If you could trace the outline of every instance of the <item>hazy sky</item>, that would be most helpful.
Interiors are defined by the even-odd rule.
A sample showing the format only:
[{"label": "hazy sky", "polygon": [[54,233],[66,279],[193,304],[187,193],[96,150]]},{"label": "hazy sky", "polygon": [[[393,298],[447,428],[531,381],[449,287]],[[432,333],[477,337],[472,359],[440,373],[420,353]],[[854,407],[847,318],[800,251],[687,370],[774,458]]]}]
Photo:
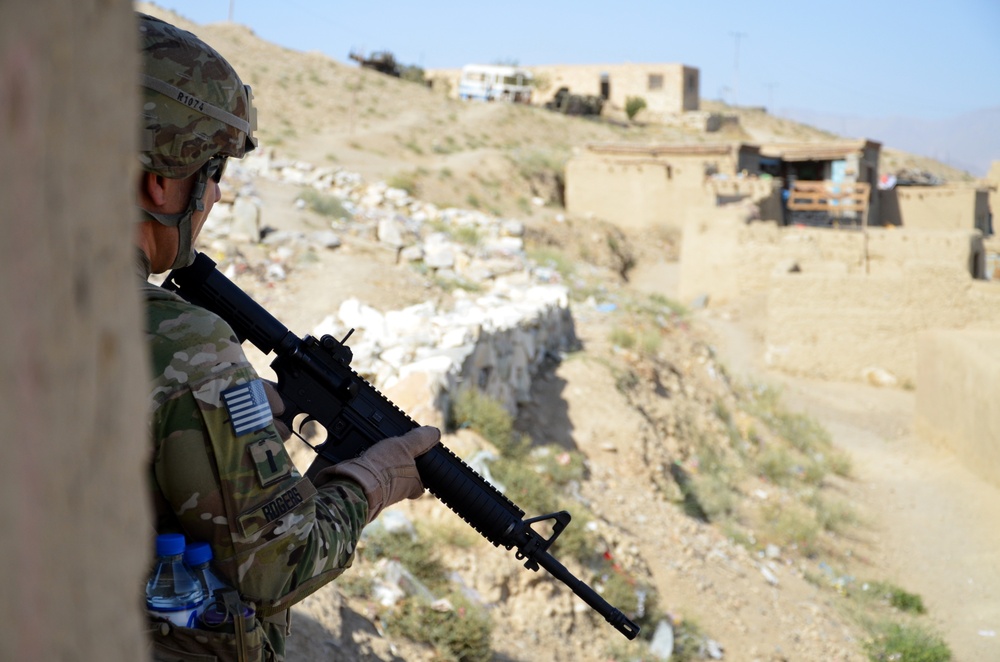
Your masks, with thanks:
[{"label": "hazy sky", "polygon": [[155,3],[200,24],[227,20],[232,10],[234,21],[249,26],[261,38],[296,50],[319,51],[340,62],[351,63],[350,50],[390,50],[399,62],[431,68],[456,68],[469,63],[515,62],[522,64],[680,62],[700,69],[702,97],[749,105],[765,105],[777,112],[791,108],[867,116],[905,116],[938,119],[1000,104],[1000,0],[842,0],[838,2],[762,2],[727,0],[624,0],[609,2],[550,0],[491,2],[367,0],[159,0]]}]

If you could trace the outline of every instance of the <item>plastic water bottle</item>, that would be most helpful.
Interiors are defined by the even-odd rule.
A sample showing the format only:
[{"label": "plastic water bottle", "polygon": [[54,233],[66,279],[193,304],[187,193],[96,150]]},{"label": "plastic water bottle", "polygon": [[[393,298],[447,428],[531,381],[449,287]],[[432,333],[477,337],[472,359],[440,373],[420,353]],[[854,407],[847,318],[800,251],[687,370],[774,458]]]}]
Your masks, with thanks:
[{"label": "plastic water bottle", "polygon": [[184,553],[184,561],[200,584],[206,596],[205,607],[213,602],[216,590],[230,588],[211,570],[211,562],[213,558],[213,553],[209,544],[204,542],[187,544]]},{"label": "plastic water bottle", "polygon": [[177,625],[184,627],[195,627],[197,615],[205,600],[205,593],[196,577],[184,564],[185,537],[181,534],[161,534],[156,537],[156,562],[146,586],[146,600],[148,612],[155,617],[164,618]]},{"label": "plastic water bottle", "polygon": [[[213,554],[209,543],[200,542],[189,544],[185,549],[184,560],[198,580],[206,594],[207,598],[198,613],[197,624],[199,628],[232,633],[235,632],[234,615],[230,613],[221,596],[216,594],[216,591],[230,589],[229,585],[222,581],[211,568]],[[253,609],[240,601],[239,606],[244,622],[244,626],[247,632],[253,630],[255,626]]]}]

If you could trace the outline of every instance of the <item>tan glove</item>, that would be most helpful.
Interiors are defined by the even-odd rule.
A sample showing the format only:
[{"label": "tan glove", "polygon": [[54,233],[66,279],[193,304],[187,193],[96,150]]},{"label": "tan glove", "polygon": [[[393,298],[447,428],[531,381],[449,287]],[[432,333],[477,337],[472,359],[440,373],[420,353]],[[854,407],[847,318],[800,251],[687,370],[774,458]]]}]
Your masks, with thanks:
[{"label": "tan glove", "polygon": [[362,487],[369,504],[368,523],[372,521],[386,507],[405,499],[414,499],[422,495],[424,488],[413,460],[433,448],[440,439],[440,430],[429,425],[414,429],[401,436],[383,440],[370,447],[359,457],[336,464],[323,467],[317,458],[306,474],[319,486],[335,477],[346,477],[356,482]]}]

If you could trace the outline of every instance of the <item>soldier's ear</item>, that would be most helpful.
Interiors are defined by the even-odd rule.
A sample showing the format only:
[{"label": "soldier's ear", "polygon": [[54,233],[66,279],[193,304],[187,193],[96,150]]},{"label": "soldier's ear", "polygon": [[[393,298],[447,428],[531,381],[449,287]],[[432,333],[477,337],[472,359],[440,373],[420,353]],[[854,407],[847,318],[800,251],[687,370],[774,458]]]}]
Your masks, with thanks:
[{"label": "soldier's ear", "polygon": [[166,178],[151,172],[143,171],[140,176],[139,191],[141,200],[155,208],[163,207],[167,203],[168,197],[167,186],[168,186]]}]

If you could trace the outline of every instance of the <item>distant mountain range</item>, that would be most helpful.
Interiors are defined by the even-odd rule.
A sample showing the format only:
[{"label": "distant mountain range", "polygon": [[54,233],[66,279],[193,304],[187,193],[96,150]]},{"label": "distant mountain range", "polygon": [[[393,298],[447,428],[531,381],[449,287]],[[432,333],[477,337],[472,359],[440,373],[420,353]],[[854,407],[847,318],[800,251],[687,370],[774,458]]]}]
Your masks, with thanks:
[{"label": "distant mountain range", "polygon": [[906,117],[875,118],[832,114],[800,109],[783,109],[775,114],[850,138],[866,138],[880,142],[883,146],[931,158],[979,177],[985,176],[993,160],[1000,160],[1000,107],[992,107],[941,120],[928,120]]}]

